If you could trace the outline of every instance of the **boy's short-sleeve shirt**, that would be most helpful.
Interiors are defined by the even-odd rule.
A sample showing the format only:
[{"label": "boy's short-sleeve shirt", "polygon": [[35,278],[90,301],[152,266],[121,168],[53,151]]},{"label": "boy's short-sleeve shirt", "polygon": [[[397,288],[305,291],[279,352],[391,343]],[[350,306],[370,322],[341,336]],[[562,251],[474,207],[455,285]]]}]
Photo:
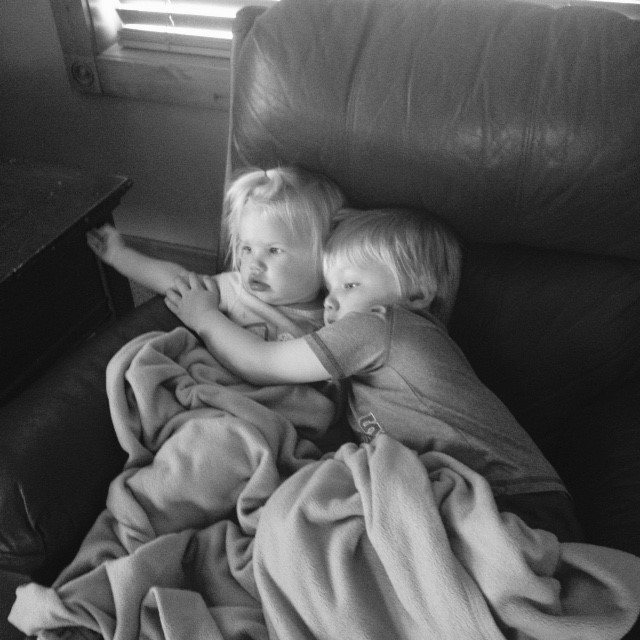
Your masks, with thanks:
[{"label": "boy's short-sleeve shirt", "polygon": [[258,298],[246,291],[242,284],[239,271],[218,273],[214,278],[218,286],[220,297],[219,309],[224,313],[235,323],[253,332],[267,341],[282,341],[300,337],[314,331],[323,326],[323,306],[319,300],[317,306],[299,308],[292,306],[274,306],[262,301]]},{"label": "boy's short-sleeve shirt", "polygon": [[555,470],[501,401],[478,379],[462,352],[437,320],[424,317],[398,306],[392,306],[384,313],[354,313],[304,338],[333,378],[351,377],[348,413],[350,426],[361,441],[369,441],[382,431],[420,453],[430,450],[443,451],[481,474],[488,480],[496,494],[511,494],[544,491],[567,491]]}]

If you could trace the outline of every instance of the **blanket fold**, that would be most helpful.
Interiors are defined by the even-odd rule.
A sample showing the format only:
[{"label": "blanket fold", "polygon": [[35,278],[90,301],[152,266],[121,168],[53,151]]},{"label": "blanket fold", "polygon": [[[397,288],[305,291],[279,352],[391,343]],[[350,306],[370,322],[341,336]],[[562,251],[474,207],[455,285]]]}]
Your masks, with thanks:
[{"label": "blanket fold", "polygon": [[383,638],[458,640],[518,638],[602,640],[624,637],[640,612],[640,558],[615,550],[584,544],[561,544],[553,534],[528,528],[516,515],[499,513],[486,480],[448,455],[432,452],[419,456],[383,434],[369,445],[343,445],[333,460],[310,464],[283,483],[265,506],[254,546],[254,569],[270,637],[282,639]]},{"label": "blanket fold", "polygon": [[[185,611],[171,603],[174,598],[202,600],[194,609],[189,634],[198,626],[197,617],[203,615],[202,628],[208,631],[224,619],[223,638],[246,638],[245,625],[256,639],[267,637],[252,571],[252,545],[263,505],[284,478],[320,457],[320,449],[308,438],[321,439],[334,418],[334,403],[311,386],[283,385],[259,388],[248,385],[222,367],[187,329],[179,328],[169,333],[149,333],[132,340],[115,355],[107,369],[107,390],[115,432],[128,458],[122,473],[110,484],[106,507],[86,537],[76,557],[48,590],[32,585],[19,592],[9,620],[27,634],[55,637],[55,627],[80,627],[114,640],[136,640],[140,637],[179,637],[190,640],[195,636],[181,634],[171,612]],[[229,610],[246,613],[247,626],[239,620],[229,620]]]},{"label": "blanket fold", "polygon": [[455,459],[435,452],[419,456],[384,434],[368,445],[345,444],[333,455],[322,456],[316,444],[333,421],[334,403],[310,386],[251,387],[222,368],[187,329],[180,328],[167,334],[149,333],[127,344],[111,361],[107,374],[110,408],[119,442],[128,455],[124,470],[110,485],[106,505],[74,558],[49,589],[32,583],[19,588],[9,620],[24,632],[44,640],[290,640],[346,638],[356,640],[468,639],[612,640],[622,638],[640,612],[640,559],[619,551],[580,544],[560,544],[551,533],[530,529],[515,515],[498,512],[487,482]]}]

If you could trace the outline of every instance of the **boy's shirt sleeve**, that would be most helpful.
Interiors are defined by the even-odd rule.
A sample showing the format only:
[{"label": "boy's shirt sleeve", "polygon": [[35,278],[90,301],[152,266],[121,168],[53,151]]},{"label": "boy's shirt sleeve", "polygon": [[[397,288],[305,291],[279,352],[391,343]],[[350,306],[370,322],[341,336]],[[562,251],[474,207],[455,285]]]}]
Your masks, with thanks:
[{"label": "boy's shirt sleeve", "polygon": [[378,313],[351,313],[343,318],[303,337],[332,378],[344,378],[371,371],[381,366],[386,362],[389,344],[389,319]]}]

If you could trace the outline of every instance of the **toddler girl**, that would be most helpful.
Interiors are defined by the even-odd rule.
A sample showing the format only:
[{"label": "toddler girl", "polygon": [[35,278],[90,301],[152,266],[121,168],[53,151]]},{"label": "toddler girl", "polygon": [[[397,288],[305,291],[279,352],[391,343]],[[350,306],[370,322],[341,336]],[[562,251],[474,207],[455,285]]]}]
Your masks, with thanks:
[{"label": "toddler girl", "polygon": [[[339,188],[328,178],[294,167],[278,167],[265,171],[253,168],[243,171],[232,181],[225,196],[223,228],[228,240],[228,251],[233,271],[211,276],[189,274],[188,270],[178,264],[149,257],[127,246],[118,232],[111,225],[94,230],[87,235],[88,244],[98,257],[124,275],[157,293],[165,294],[178,276],[195,279],[207,290],[216,290],[220,297],[220,309],[233,321],[268,340],[284,340],[303,335],[322,326],[322,250],[329,233],[333,214],[344,204],[344,198]],[[201,311],[194,307],[191,322],[199,322]]]}]

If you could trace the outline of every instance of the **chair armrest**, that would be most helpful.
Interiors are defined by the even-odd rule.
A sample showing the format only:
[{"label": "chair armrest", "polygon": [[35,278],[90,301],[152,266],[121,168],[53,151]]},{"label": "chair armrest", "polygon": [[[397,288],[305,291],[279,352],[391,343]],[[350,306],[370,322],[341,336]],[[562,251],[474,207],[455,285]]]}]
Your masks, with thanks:
[{"label": "chair armrest", "polygon": [[181,323],[167,310],[161,297],[157,296],[85,342],[80,348],[61,361],[18,396],[0,408],[0,512],[3,518],[0,533],[0,569],[28,575],[44,584],[50,582],[73,557],[82,539],[104,506],[108,484],[122,468],[125,458],[113,431],[105,389],[105,372],[108,362],[120,347],[137,335],[154,330],[170,330]]},{"label": "chair armrest", "polygon": [[565,434],[558,457],[563,461],[557,467],[574,497],[580,520],[584,527],[588,543],[620,549],[640,556],[640,467],[638,463],[638,452],[640,448],[640,379],[636,378],[603,394],[572,419]]}]

